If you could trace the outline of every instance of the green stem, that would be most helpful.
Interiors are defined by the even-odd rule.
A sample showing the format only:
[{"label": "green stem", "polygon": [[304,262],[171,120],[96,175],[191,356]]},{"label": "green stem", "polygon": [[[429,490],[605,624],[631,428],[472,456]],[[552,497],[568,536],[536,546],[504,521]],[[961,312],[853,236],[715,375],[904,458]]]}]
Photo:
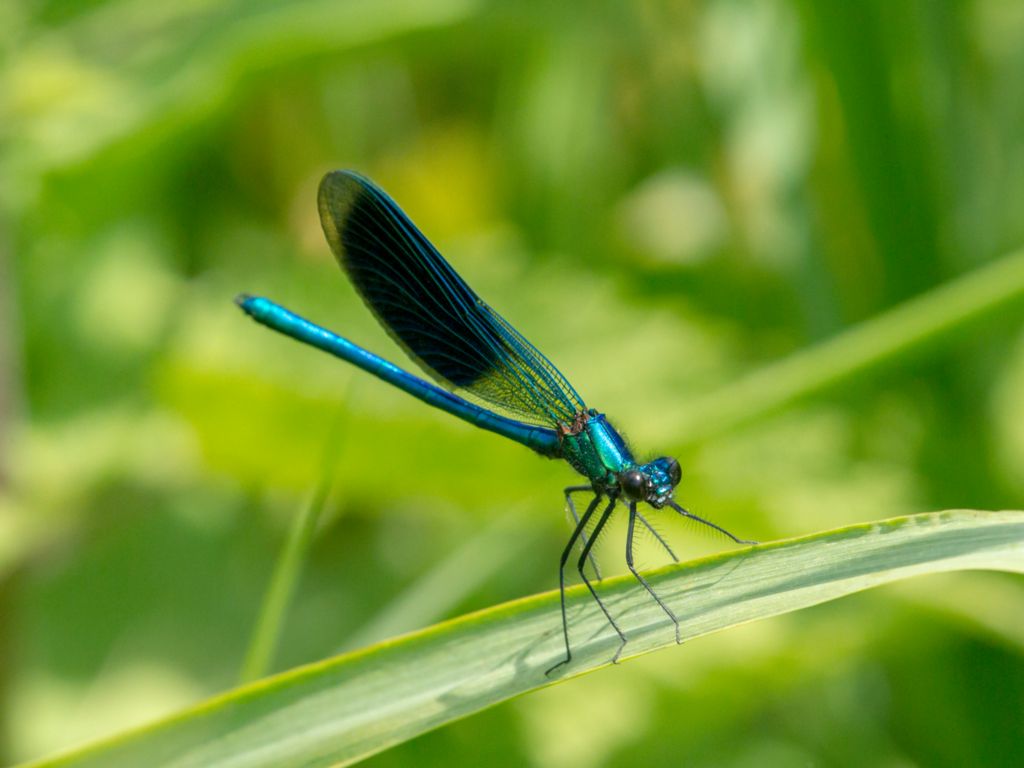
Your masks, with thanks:
[{"label": "green stem", "polygon": [[310,501],[294,520],[277,562],[257,620],[240,674],[240,683],[250,682],[266,675],[272,663],[283,628],[285,615],[290,604],[310,545],[331,489],[334,474],[333,470],[340,448],[341,418],[339,414],[326,442],[320,481]]},{"label": "green stem", "polygon": [[498,518],[423,575],[345,642],[343,650],[357,648],[428,625],[440,619],[489,578],[506,566],[539,538],[535,531],[531,532],[522,523],[521,510],[514,510]]},{"label": "green stem", "polygon": [[752,372],[739,380],[695,401],[684,420],[681,432],[687,445],[695,444],[782,409],[805,397],[824,391],[858,373],[877,367],[905,351],[923,347],[990,315],[1024,296],[1024,251],[1016,251],[992,263],[951,281],[819,344]]}]

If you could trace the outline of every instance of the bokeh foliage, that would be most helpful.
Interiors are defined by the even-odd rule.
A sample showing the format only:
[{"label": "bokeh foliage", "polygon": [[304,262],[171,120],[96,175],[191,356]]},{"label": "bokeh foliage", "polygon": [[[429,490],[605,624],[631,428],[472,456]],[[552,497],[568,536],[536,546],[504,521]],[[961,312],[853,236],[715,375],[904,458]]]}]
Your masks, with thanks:
[{"label": "bokeh foliage", "polygon": [[[361,169],[390,191],[480,293],[555,360],[588,401],[621,424],[640,452],[681,450],[684,501],[729,528],[760,540],[929,508],[1024,508],[1024,313],[1012,306],[928,348],[915,349],[785,411],[693,441],[677,432],[690,404],[748,374],[971,272],[1023,243],[1024,11],[1010,2],[702,2],[571,5],[440,0],[371,3],[205,0],[166,7],[138,0],[51,1],[0,6],[0,697],[0,762],[22,759],[126,727],[228,687],[237,679],[272,566],[292,520],[322,480],[326,453],[333,488],[284,629],[275,669],[325,657],[340,647],[552,586],[565,528],[558,489],[572,480],[566,469],[445,417],[333,361],[255,328],[229,301],[240,289],[266,294],[405,364],[335,267],[320,234],[313,197],[320,174],[334,166]],[[379,756],[371,764],[695,765],[1018,764],[1024,752],[1023,587],[1019,578],[981,574],[928,579],[737,630],[514,701]],[[721,547],[666,518],[661,527],[685,555]],[[601,542],[607,569],[620,568],[621,527]]]}]

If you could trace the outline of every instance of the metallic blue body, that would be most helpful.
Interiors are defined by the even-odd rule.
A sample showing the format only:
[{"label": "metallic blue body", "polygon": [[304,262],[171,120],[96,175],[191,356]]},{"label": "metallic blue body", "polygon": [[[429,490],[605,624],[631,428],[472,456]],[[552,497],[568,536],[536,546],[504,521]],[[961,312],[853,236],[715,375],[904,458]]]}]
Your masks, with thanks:
[{"label": "metallic blue body", "polygon": [[578,431],[572,430],[562,437],[562,455],[571,466],[602,489],[608,489],[617,485],[617,477],[620,472],[635,465],[633,457],[623,439],[607,420],[605,416],[591,409],[586,413]]},{"label": "metallic blue body", "polygon": [[651,478],[653,485],[650,502],[658,506],[671,496],[672,486],[665,459],[658,459],[643,465],[637,464],[628,446],[604,415],[592,409],[582,414],[579,432],[549,429],[511,419],[481,407],[412,374],[342,337],[296,314],[269,299],[242,295],[237,300],[240,307],[256,321],[283,334],[347,361],[429,404],[481,428],[509,438],[548,458],[563,458],[598,490],[607,493],[614,492],[618,485],[618,477],[625,470],[637,468]]},{"label": "metallic blue body", "polygon": [[523,423],[494,413],[461,398],[400,368],[392,363],[309,321],[266,298],[243,295],[236,300],[240,307],[255,320],[268,327],[347,361],[410,394],[428,404],[441,409],[476,426],[507,437],[545,456],[556,458],[562,455],[558,435],[554,430]]},{"label": "metallic blue body", "polygon": [[674,487],[671,476],[670,461],[667,457],[659,458],[645,464],[638,464],[625,441],[603,414],[591,409],[581,417],[582,427],[574,435],[572,431],[562,437],[562,457],[579,472],[589,478],[597,491],[613,495],[618,492],[621,473],[631,469],[637,469],[649,479],[650,485],[646,501],[656,507],[662,506],[671,496]]},{"label": "metallic blue body", "polygon": [[651,489],[648,496],[645,500],[652,506],[659,508],[670,502],[678,477],[674,480],[672,476],[673,464],[678,472],[678,464],[675,464],[675,460],[668,457],[659,457],[637,468],[651,481]]},{"label": "metallic blue body", "polygon": [[[242,295],[235,301],[257,322],[351,363],[423,401],[483,429],[503,435],[549,458],[563,458],[590,483],[565,489],[565,502],[576,526],[560,558],[559,575],[565,658],[548,670],[549,674],[572,659],[565,605],[565,570],[577,541],[582,543],[576,569],[621,641],[612,661],[618,659],[627,639],[583,570],[588,559],[597,571],[591,550],[618,503],[629,510],[626,544],[626,565],[674,624],[680,641],[679,619],[634,566],[634,530],[642,522],[675,560],[674,552],[636,508],[643,502],[655,508],[669,507],[681,515],[714,528],[740,543],[738,537],[680,507],[671,497],[682,476],[678,461],[665,456],[639,465],[622,437],[601,413],[587,408],[580,396],[553,364],[475,293],[388,195],[367,178],[350,171],[333,171],[322,179],[318,197],[322,227],[333,252],[365,303],[391,336],[442,387],[418,377],[265,298]],[[594,494],[582,515],[578,515],[571,494],[590,491]],[[485,405],[465,400],[454,392],[464,393]]]},{"label": "metallic blue body", "polygon": [[263,325],[341,358],[420,399],[474,425],[512,439],[546,457],[563,459],[589,480],[591,488],[600,495],[645,501],[658,508],[668,503],[681,474],[677,462],[666,457],[638,465],[624,439],[600,412],[587,408],[579,394],[551,362],[488,305],[466,283],[390,197],[368,179],[350,171],[332,171],[322,179],[317,200],[324,232],[333,252],[366,304],[397,343],[438,383],[429,382],[265,298],[242,295],[236,300],[245,312]]}]

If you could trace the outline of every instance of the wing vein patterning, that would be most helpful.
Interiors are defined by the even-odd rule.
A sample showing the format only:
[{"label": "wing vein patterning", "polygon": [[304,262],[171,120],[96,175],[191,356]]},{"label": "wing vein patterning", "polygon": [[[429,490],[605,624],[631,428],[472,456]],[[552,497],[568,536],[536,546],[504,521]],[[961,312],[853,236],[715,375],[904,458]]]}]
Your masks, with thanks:
[{"label": "wing vein patterning", "polygon": [[575,415],[586,408],[581,398],[548,359],[475,294],[389,197],[368,179],[347,170],[329,173],[320,185],[319,208],[325,235],[335,255],[371,311],[408,355],[436,380],[453,390],[459,390],[530,423],[551,427],[572,422]]}]

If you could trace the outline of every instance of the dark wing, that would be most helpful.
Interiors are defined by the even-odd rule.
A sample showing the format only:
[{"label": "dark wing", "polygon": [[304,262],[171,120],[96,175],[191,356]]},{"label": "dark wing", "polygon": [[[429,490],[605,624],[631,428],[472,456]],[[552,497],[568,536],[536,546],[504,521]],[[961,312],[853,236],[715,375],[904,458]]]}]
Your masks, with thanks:
[{"label": "dark wing", "polygon": [[575,390],[544,356],[474,293],[387,194],[369,180],[351,171],[335,171],[326,175],[320,185],[318,201],[322,226],[332,250],[372,312],[390,334],[421,367],[441,383],[530,423],[548,426],[572,422],[575,414],[586,408]]}]

